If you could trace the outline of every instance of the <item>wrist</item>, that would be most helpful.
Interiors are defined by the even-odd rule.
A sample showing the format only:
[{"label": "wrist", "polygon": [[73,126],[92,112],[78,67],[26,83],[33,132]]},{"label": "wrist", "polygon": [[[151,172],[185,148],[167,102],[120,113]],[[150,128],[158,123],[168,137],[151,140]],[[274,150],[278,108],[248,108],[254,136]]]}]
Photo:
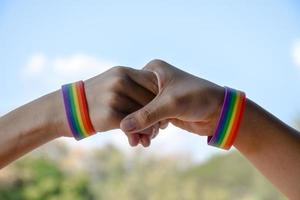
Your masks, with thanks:
[{"label": "wrist", "polygon": [[65,112],[64,105],[61,93],[61,90],[54,91],[56,92],[51,93],[46,96],[47,108],[46,120],[48,123],[49,128],[54,135],[54,137],[60,137],[64,136],[68,137],[72,137],[72,134],[69,128]]},{"label": "wrist", "polygon": [[244,92],[240,91],[227,87],[225,87],[225,93],[222,107],[218,122],[217,122],[215,130],[213,135],[208,137],[208,144],[214,146],[224,149],[229,150],[233,144],[240,126],[241,120],[243,116],[246,100],[246,96]]},{"label": "wrist", "polygon": [[270,126],[274,120],[269,120],[271,119],[266,111],[265,111],[259,106],[251,100],[247,99],[246,103],[244,116],[241,122],[241,125],[235,141],[234,145],[239,151],[243,153],[250,154],[257,151],[259,149],[263,148],[263,143],[260,142],[266,140],[262,137],[263,133],[268,133],[270,129],[270,128],[265,126]]},{"label": "wrist", "polygon": [[208,135],[209,136],[213,135],[215,131],[216,126],[220,117],[223,104],[224,100],[225,91],[224,87],[223,87],[216,85],[210,89],[209,96],[209,102],[211,102],[211,109],[209,119],[210,125],[211,123],[210,129]]}]

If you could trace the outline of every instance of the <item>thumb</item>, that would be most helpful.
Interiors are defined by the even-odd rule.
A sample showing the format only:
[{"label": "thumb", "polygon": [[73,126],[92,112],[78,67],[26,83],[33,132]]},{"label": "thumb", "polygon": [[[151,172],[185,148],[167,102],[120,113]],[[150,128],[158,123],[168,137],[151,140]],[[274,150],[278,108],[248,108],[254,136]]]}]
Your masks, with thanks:
[{"label": "thumb", "polygon": [[138,132],[143,130],[157,123],[162,120],[172,117],[171,109],[169,109],[169,106],[165,100],[160,96],[156,96],[152,101],[139,110],[129,115],[122,120],[120,126],[123,131],[128,133],[129,132]]}]

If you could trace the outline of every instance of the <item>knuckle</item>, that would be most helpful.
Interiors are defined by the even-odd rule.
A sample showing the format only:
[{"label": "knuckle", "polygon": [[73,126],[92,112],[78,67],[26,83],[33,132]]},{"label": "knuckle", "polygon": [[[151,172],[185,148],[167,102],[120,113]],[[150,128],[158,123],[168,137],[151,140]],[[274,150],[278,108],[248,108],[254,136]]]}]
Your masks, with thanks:
[{"label": "knuckle", "polygon": [[138,111],[137,117],[138,121],[142,122],[140,123],[143,124],[151,122],[152,118],[153,120],[153,115],[149,110],[145,109],[143,110],[139,112]]},{"label": "knuckle", "polygon": [[108,111],[108,116],[110,120],[115,120],[116,119],[116,115],[115,111],[111,110],[112,111]]},{"label": "knuckle", "polygon": [[165,63],[163,60],[159,59],[154,59],[150,61],[149,64],[154,65],[161,65]]},{"label": "knuckle", "polygon": [[126,67],[120,66],[116,66],[112,68],[112,71],[118,75],[123,75],[127,73],[128,69]]},{"label": "knuckle", "polygon": [[116,93],[111,93],[108,97],[107,103],[108,107],[116,109],[117,108],[118,108],[119,103],[120,105],[121,97]]},{"label": "knuckle", "polygon": [[112,84],[112,88],[115,89],[123,89],[127,84],[128,86],[128,81],[129,81],[128,77],[126,75],[122,74],[123,75],[119,75],[114,78],[113,77]]},{"label": "knuckle", "polygon": [[106,115],[107,119],[112,119],[114,115],[115,115],[113,110],[112,109],[108,109],[106,112],[105,117]]},{"label": "knuckle", "polygon": [[154,70],[165,64],[165,62],[163,60],[159,59],[154,59],[150,61],[150,63],[149,61],[145,67],[145,69]]}]

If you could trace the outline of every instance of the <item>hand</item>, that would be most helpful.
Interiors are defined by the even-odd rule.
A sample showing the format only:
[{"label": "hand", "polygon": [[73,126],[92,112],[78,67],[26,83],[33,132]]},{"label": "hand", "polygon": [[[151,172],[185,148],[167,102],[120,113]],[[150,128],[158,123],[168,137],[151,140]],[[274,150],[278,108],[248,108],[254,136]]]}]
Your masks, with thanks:
[{"label": "hand", "polygon": [[224,96],[224,88],[217,85],[206,80],[199,78],[180,70],[161,60],[153,60],[145,66],[144,70],[152,72],[157,75],[159,92],[153,100],[141,109],[129,115],[121,121],[121,129],[127,133],[132,133],[141,131],[163,120],[167,120],[176,126],[196,134],[203,135],[212,135],[219,116]]},{"label": "hand", "polygon": [[[120,127],[120,121],[129,114],[139,109],[151,101],[155,97],[155,93],[157,93],[157,80],[155,74],[149,71],[137,70],[124,67],[115,67],[97,76],[85,81],[85,88],[86,96],[89,108],[89,112],[93,126],[97,132],[102,132],[118,128]],[[140,142],[145,146],[149,145],[150,138],[157,133],[158,125],[154,125],[141,133],[137,132],[134,134],[128,135],[129,143],[132,145],[136,145]],[[66,136],[71,136],[70,132]]]}]

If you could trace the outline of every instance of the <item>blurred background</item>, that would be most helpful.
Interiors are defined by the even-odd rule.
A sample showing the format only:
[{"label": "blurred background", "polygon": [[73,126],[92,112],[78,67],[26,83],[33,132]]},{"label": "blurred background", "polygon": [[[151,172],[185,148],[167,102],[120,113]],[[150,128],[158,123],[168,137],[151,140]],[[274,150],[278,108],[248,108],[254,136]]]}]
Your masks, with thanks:
[{"label": "blurred background", "polygon": [[[139,69],[152,59],[159,58],[193,74],[217,83],[246,91],[249,97],[291,126],[296,126],[300,115],[299,93],[300,73],[300,2],[296,0],[204,0],[192,1],[174,0],[130,1],[62,0],[46,1],[30,0],[24,1],[0,0],[0,115],[54,90],[59,89],[62,84],[94,76],[116,65],[130,66]],[[146,149],[141,147],[131,148],[127,143],[126,137],[118,130],[102,133],[79,142],[63,138],[50,143],[31,153],[0,171],[0,199],[64,199],[68,200],[85,199],[163,200],[204,199],[285,199],[246,159],[236,151],[225,152],[206,145],[206,138],[193,135],[169,125],[153,142],[152,146]]]}]

